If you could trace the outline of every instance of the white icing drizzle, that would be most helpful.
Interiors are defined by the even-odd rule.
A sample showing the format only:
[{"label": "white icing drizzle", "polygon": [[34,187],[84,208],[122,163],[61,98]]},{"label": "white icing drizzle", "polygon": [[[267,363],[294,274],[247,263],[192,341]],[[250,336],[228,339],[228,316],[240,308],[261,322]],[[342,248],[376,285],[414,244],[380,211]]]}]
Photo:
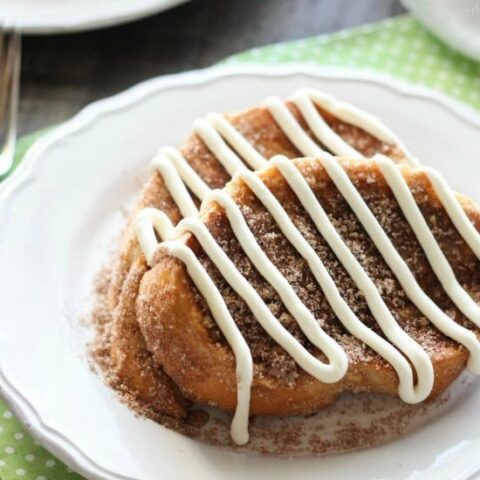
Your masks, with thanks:
[{"label": "white icing drizzle", "polygon": [[[359,109],[353,105],[335,100],[333,97],[325,93],[310,88],[306,88],[298,91],[293,95],[293,99],[304,96],[306,96],[316,104],[337,118],[345,122],[355,126],[369,133],[376,138],[383,142],[398,146],[406,155],[408,162],[412,165],[416,166],[420,165],[419,161],[414,157],[411,154],[399,138],[376,117]],[[351,155],[346,153],[344,155]]]},{"label": "white icing drizzle", "polygon": [[[202,243],[203,248],[229,283],[242,297],[250,307],[256,318],[269,335],[289,353],[303,369],[318,379],[327,383],[332,383],[340,380],[346,373],[348,366],[348,360],[345,353],[337,343],[322,330],[317,320],[298,297],[295,291],[285,278],[270,260],[256,240],[237,205],[227,193],[216,189],[207,197],[206,202],[216,202],[224,208],[233,231],[243,249],[258,271],[273,287],[290,313],[296,320],[306,337],[326,355],[330,363],[326,364],[318,360],[300,345],[288,331],[284,329],[255,290],[245,278],[240,275],[234,264],[210,235],[208,246]],[[198,219],[184,219],[180,224],[187,224],[196,237],[200,229],[208,231],[202,222]]]},{"label": "white icing drizzle", "polygon": [[193,126],[194,132],[199,136],[209,149],[220,162],[228,173],[232,175],[238,170],[242,170],[247,168],[246,166],[238,156],[227,144],[217,130],[205,119],[195,120]]},{"label": "white icing drizzle", "polygon": [[468,217],[455,194],[454,194],[441,174],[437,171],[429,167],[422,167],[427,175],[439,199],[453,223],[462,237],[479,259],[480,257],[480,235]]},{"label": "white icing drizzle", "polygon": [[285,134],[295,146],[304,156],[319,157],[329,156],[330,154],[318,146],[310,137],[300,125],[283,101],[279,98],[273,96],[266,99],[265,104],[274,118]]},{"label": "white icing drizzle", "polygon": [[[398,138],[376,118],[348,104],[336,101],[332,97],[311,89],[303,89],[294,94],[292,98],[300,110],[308,125],[319,141],[337,155],[363,156],[352,147],[327,124],[315,108],[315,103],[340,119],[364,130],[380,140],[400,147],[410,163],[415,162]],[[193,126],[194,130],[230,175],[250,168],[257,169],[266,165],[267,161],[233,125],[223,116],[216,113],[210,113],[203,119],[195,121]],[[178,185],[181,180],[200,200],[210,191],[208,186],[182,155],[179,151],[172,147],[163,147],[151,164],[164,178],[167,188],[184,216],[192,215],[196,208],[187,190]],[[265,104],[285,134],[302,153],[307,156],[328,157],[329,153],[325,151],[310,138],[282,101],[276,97],[271,97],[266,100]]]},{"label": "white icing drizzle", "polygon": [[[383,142],[398,146],[405,153],[407,161],[412,165],[419,166],[418,160],[411,155],[401,141],[375,117],[364,112],[349,104],[337,101],[328,95],[311,89],[302,89],[293,94],[292,100],[299,109],[312,132],[318,140],[337,156],[342,155],[356,157],[364,157],[359,151],[355,149],[331,128],[314,106],[317,105],[341,120],[360,128]],[[324,150],[311,139],[282,100],[274,95],[266,99],[265,104],[276,121],[290,140],[303,155],[313,157],[324,158],[330,154]]]},{"label": "white icing drizzle", "polygon": [[333,130],[321,116],[316,108],[311,96],[305,91],[299,91],[291,98],[299,109],[312,132],[321,142],[324,145],[332,151],[336,152],[337,155],[341,155],[355,157],[362,157],[362,155]]},{"label": "white icing drizzle", "polygon": [[[451,267],[417,205],[404,178],[396,166],[387,157],[377,156],[376,162],[393,193],[404,215],[411,227],[427,258],[432,269],[441,283],[443,288],[450,298],[464,315],[480,328],[480,308],[477,304],[459,283]],[[478,357],[480,361],[480,351]]]},{"label": "white icing drizzle", "polygon": [[174,227],[168,216],[163,212],[154,208],[144,208],[136,216],[134,224],[136,235],[149,266],[153,266],[153,257],[159,244],[156,234],[157,232],[160,237],[161,241],[168,239],[173,231]]},{"label": "white icing drizzle", "polygon": [[184,217],[189,216],[194,216],[198,214],[198,210],[194,202],[187,189],[186,185],[178,171],[169,157],[164,154],[159,152],[152,162],[151,164],[151,168],[159,172],[163,180],[168,191],[173,198],[181,213]]},{"label": "white icing drizzle", "polygon": [[[231,428],[232,439],[239,445],[248,441],[248,419],[250,392],[253,373],[251,355],[218,290],[193,252],[177,238],[187,232],[193,233],[224,278],[245,301],[266,332],[289,353],[304,370],[324,382],[335,382],[342,378],[348,368],[345,353],[320,327],[293,289],[258,244],[236,203],[225,191],[212,191],[205,197],[204,202],[216,202],[224,208],[234,233],[245,252],[260,273],[275,289],[308,338],[328,357],[330,363],[324,364],[306,351],[280,324],[255,290],[237,269],[199,218],[186,218],[174,229],[165,214],[154,209],[143,210],[137,220],[137,234],[149,263],[158,245],[154,228],[162,239],[170,239],[160,247],[185,263],[194,283],[205,298],[215,320],[233,350],[236,362],[237,388],[237,408]],[[322,235],[364,295],[372,313],[391,344],[364,325],[345,302],[321,260],[296,227],[276,198],[254,173],[246,171],[238,172],[235,177],[241,178],[272,215],[280,229],[299,254],[307,261],[335,314],[347,329],[383,357],[393,366],[399,377],[399,395],[406,402],[415,403],[424,400],[432,391],[434,376],[432,364],[426,352],[401,329],[386,306],[377,288],[337,232],[306,180],[295,165],[285,157],[277,156],[269,162],[278,169],[290,186]],[[444,333],[464,345],[470,352],[468,367],[473,372],[480,373],[480,346],[475,334],[457,324],[439,309],[423,291],[405,262],[393,245],[339,163],[332,158],[327,157],[321,160],[328,174],[348,203],[412,301],[426,317]],[[401,208],[406,208],[405,199],[411,195],[406,182],[391,161],[383,157],[377,157],[376,161],[390,186]],[[457,215],[452,207],[454,225],[461,224],[463,215]],[[418,382],[414,383],[413,371],[406,358],[413,364]],[[445,191],[442,198],[452,203]],[[417,230],[413,227],[417,237],[424,233]]]},{"label": "white icing drizzle", "polygon": [[[387,264],[395,275],[408,297],[423,314],[440,330],[445,334],[466,346],[470,350],[469,367],[474,373],[480,373],[480,345],[473,333],[457,324],[444,313],[425,293],[421,288],[407,265],[349,178],[345,171],[337,161],[333,159],[322,160],[323,166],[336,186],[351,208],[381,254]],[[387,157],[377,157],[376,161],[385,177],[405,215],[398,196],[398,183],[403,187],[403,194],[411,195],[406,182],[396,166]],[[423,239],[422,234],[428,235],[425,231],[420,232],[412,225],[413,230],[422,245]],[[389,181],[394,174],[397,183],[394,189]],[[409,209],[419,209],[413,200],[413,205],[409,205]],[[435,272],[437,264],[431,265]],[[402,205],[405,198],[400,198]],[[427,227],[428,233],[433,236],[431,232]],[[442,276],[441,283],[444,284]],[[422,220],[424,220],[419,211]]]},{"label": "white icing drizzle", "polygon": [[248,142],[244,136],[239,133],[225,117],[217,113],[211,113],[205,118],[221,135],[231,146],[237,150],[240,155],[244,158],[252,169],[258,169],[267,165],[267,160]]},{"label": "white icing drizzle", "polygon": [[[349,362],[342,348],[323,331],[313,315],[301,301],[292,287],[258,244],[239,207],[225,191],[212,191],[178,151],[172,148],[163,148],[151,165],[159,172],[184,218],[175,228],[166,214],[155,209],[144,209],[139,213],[135,225],[138,239],[149,265],[153,266],[155,253],[159,245],[157,236],[164,241],[160,247],[185,263],[188,273],[207,303],[214,318],[235,355],[237,384],[237,405],[231,428],[232,439],[239,444],[248,442],[248,420],[253,370],[251,354],[218,289],[197,257],[179,238],[186,232],[191,232],[228,283],[247,304],[257,320],[271,337],[288,352],[301,368],[322,382],[337,382],[345,375]],[[348,306],[316,252],[297,228],[273,194],[249,168],[258,168],[267,164],[267,160],[221,115],[209,114],[206,118],[195,122],[194,129],[229,174],[242,179],[270,213],[292,246],[306,260],[334,313],[350,333],[364,342],[392,365],[399,377],[399,395],[405,402],[416,403],[427,398],[433,388],[434,373],[430,358],[420,346],[400,328],[375,285],[338,233],[304,177],[295,165],[285,157],[278,156],[270,161],[285,178],[319,231],[366,299],[369,308],[389,342],[366,327]],[[327,172],[358,218],[412,302],[442,332],[465,346],[470,352],[468,367],[472,372],[480,373],[480,344],[475,335],[446,315],[423,291],[405,262],[338,162],[311,139],[282,101],[271,96],[265,103],[283,132],[303,155],[319,157]],[[198,211],[188,189],[205,202],[216,202],[224,209],[234,233],[244,251],[257,270],[273,287],[308,339],[326,355],[329,363],[323,363],[312,355],[281,325],[255,290],[217,243],[207,228],[196,216]],[[396,167],[382,156],[377,156],[376,161],[427,256],[432,267],[448,294],[465,315],[480,326],[480,309],[458,282],[451,268],[416,205],[405,181]],[[341,120],[363,129],[382,141],[394,144],[407,151],[400,141],[374,117],[321,93],[303,89],[295,94],[292,99],[318,141],[333,153],[357,158],[361,155],[329,126],[315,108],[315,103]],[[480,236],[444,180],[434,171],[425,169],[439,198],[457,229],[480,259]],[[419,163],[410,155],[408,159],[411,164]]]},{"label": "white icing drizzle", "polygon": [[251,391],[251,385],[253,377],[253,363],[250,350],[233,319],[220,292],[198,259],[190,249],[178,242],[166,242],[162,246],[168,253],[179,259],[186,265],[188,273],[206,302],[220,330],[234,353],[236,368],[237,396],[237,404],[231,426],[231,436],[233,441],[240,445],[247,443],[249,438],[248,430],[249,410]]},{"label": "white icing drizzle", "polygon": [[[166,156],[187,187],[201,200],[210,191],[209,187],[190,165],[178,150],[172,147],[164,147],[160,149],[159,154]],[[154,170],[156,165],[151,165]]]},{"label": "white icing drizzle", "polygon": [[[412,362],[417,373],[418,381],[415,387],[408,383],[400,384],[399,394],[406,402],[415,403],[422,401],[430,394],[433,384],[434,374],[431,362],[425,351],[407,334],[400,327],[384,302],[378,289],[338,233],[303,176],[292,162],[285,157],[280,156],[272,158],[271,163],[276,166],[286,180],[313,221],[318,230],[333,251],[340,262],[363,294],[371,312],[387,338]],[[323,165],[333,163],[343,170],[334,158],[322,160]],[[338,172],[326,170],[335,182]],[[377,351],[378,342],[374,341],[372,348]]]},{"label": "white icing drizzle", "polygon": [[[294,224],[276,198],[257,176],[252,172],[243,172],[236,175],[243,180],[266,208],[275,220],[282,232],[296,250],[307,262],[334,313],[351,334],[356,336],[389,362],[393,366],[399,377],[400,386],[399,391],[401,397],[405,402],[413,403],[425,393],[415,389],[413,372],[407,360],[392,345],[363,324],[354,313],[342,297],[336,285],[318,255]],[[272,161],[285,177],[296,186],[296,192],[303,192],[302,203],[313,205],[313,210],[318,209],[318,221],[324,230],[323,237],[342,242],[322,208],[315,199],[313,193],[305,189],[305,181],[299,172],[294,172],[294,176],[290,176],[291,168],[295,168],[289,160],[286,167],[282,159],[277,157]],[[349,249],[344,244],[343,249]]]},{"label": "white icing drizzle", "polygon": [[[256,241],[238,206],[225,192],[216,190],[211,192],[206,201],[219,203],[225,210],[237,239],[256,268],[275,289],[290,312],[308,339],[324,353],[330,361],[327,365],[313,356],[282,326],[256,291],[218,244],[204,224],[197,218],[186,218],[181,221],[168,237],[178,237],[187,232],[193,233],[208,256],[228,283],[247,304],[257,320],[268,334],[283,348],[288,352],[301,368],[319,380],[328,383],[338,382],[345,374],[348,367],[348,359],[342,348],[324,332],[312,314],[300,300],[291,286],[269,259]],[[248,442],[248,417],[250,390],[237,388],[237,410],[231,427],[232,439],[238,443],[246,437]],[[171,240],[160,244],[160,248],[183,261],[187,267],[187,271],[200,271],[198,258],[179,240]],[[235,339],[235,344],[239,344],[241,335],[234,323],[226,322],[218,314],[224,314],[217,309],[212,314],[216,322],[222,326],[221,330],[228,333],[227,341],[233,349],[228,338]],[[217,289],[206,288],[205,274],[198,274],[191,278],[202,294],[205,290],[211,299],[219,300],[219,293]],[[251,385],[252,372],[246,371],[244,367],[248,362],[244,355],[237,361],[237,378]]]}]

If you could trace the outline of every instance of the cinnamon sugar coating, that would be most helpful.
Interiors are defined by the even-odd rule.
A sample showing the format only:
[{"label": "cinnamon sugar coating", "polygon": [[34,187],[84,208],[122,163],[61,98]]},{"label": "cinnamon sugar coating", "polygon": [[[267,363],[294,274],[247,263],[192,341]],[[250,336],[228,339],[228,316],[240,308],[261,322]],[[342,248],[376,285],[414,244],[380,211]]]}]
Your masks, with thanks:
[{"label": "cinnamon sugar coating", "polygon": [[[344,380],[334,384],[324,384],[304,372],[262,329],[244,302],[225,281],[191,234],[183,240],[197,255],[216,283],[236,323],[250,346],[255,365],[250,413],[262,415],[310,414],[332,403],[344,391],[365,391],[397,395],[398,379],[392,367],[360,341],[348,333],[332,311],[308,266],[283,235],[271,216],[242,181],[234,180],[225,188],[239,206],[251,230],[270,259],[286,278],[326,332],[345,349],[349,358],[349,370]],[[179,387],[185,396],[195,402],[218,406],[232,412],[236,404],[236,382],[234,357],[206,306],[180,261],[159,252],[156,265],[143,276],[137,301],[137,316],[148,347],[157,362]],[[439,332],[409,300],[393,274],[317,159],[295,160],[334,225],[355,256],[375,283],[387,305],[402,328],[425,349],[432,361],[435,372],[435,383],[431,397],[436,397],[448,387],[464,368],[468,355],[465,349]],[[423,289],[442,309],[459,323],[472,329],[472,325],[450,301],[432,271],[423,252],[375,162],[341,159],[342,165],[412,271]],[[480,263],[453,226],[436,196],[426,175],[420,170],[402,166],[402,172],[422,212],[461,283],[478,303],[480,299]],[[362,295],[320,235],[284,179],[274,167],[268,167],[258,172],[261,178],[283,206],[296,226],[319,255],[347,303],[362,321],[377,333],[383,336]],[[311,352],[319,358],[323,355],[306,339],[274,290],[257,271],[238,243],[222,208],[210,204],[201,210],[202,220],[238,269],[249,281],[281,323]],[[462,204],[475,226],[480,230],[480,209],[471,202],[461,197]]]},{"label": "cinnamon sugar coating", "polygon": [[[141,278],[147,269],[144,257],[137,241],[130,221],[125,231],[109,283],[103,320],[98,330],[95,355],[111,384],[125,396],[131,404],[135,404],[135,409],[154,417],[160,413],[178,417],[185,417],[187,402],[178,394],[178,390],[165,374],[162,365],[155,362],[147,348],[143,336],[139,330],[134,303],[137,296]],[[301,155],[273,119],[266,107],[256,107],[237,114],[225,115],[235,128],[266,158],[279,154],[292,158]],[[222,188],[230,177],[219,162],[197,135],[193,134],[186,139],[180,150],[187,161],[211,188]],[[378,153],[385,153],[401,163],[405,161],[405,154],[394,146],[381,142],[363,130],[339,120],[323,110],[319,109],[326,122],[341,136],[364,155],[368,156]],[[167,190],[159,173],[153,173],[144,187],[131,218],[142,208],[151,207],[163,210],[175,225],[181,218],[181,214]],[[297,108],[290,102],[285,103],[304,129],[312,136]],[[278,359],[274,360],[275,369],[282,372],[286,365],[284,353],[278,351]],[[292,378],[297,374],[291,369]]]}]

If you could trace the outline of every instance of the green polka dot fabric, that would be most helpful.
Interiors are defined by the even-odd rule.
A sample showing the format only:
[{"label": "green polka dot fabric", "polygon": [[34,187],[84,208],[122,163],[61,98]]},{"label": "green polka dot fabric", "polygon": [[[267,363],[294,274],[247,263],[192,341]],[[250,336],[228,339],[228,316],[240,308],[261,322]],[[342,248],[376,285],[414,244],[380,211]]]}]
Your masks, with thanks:
[{"label": "green polka dot fabric", "polygon": [[349,30],[319,37],[315,37],[250,50],[227,59],[224,64],[254,63],[269,64],[282,64],[292,62],[301,62],[379,72],[414,83],[438,90],[454,98],[480,109],[480,63],[469,59],[454,51],[434,37],[408,16],[403,16]]},{"label": "green polka dot fabric", "polygon": [[0,402],[0,480],[22,479],[29,480],[62,480],[67,479],[78,480],[83,478],[71,470],[44,449],[39,443],[32,439],[24,429],[20,423],[12,414],[2,402]]},{"label": "green polka dot fabric", "polygon": [[[433,37],[408,16],[404,16],[342,32],[254,49],[228,58],[223,64],[243,64],[247,63],[274,64],[305,62],[323,65],[353,68],[380,72],[441,91],[480,110],[480,64],[468,59],[453,51]],[[56,459],[31,438],[0,400],[0,480],[24,479],[29,480],[77,480],[82,478]],[[26,150],[43,131],[18,141],[16,165],[21,161]]]}]

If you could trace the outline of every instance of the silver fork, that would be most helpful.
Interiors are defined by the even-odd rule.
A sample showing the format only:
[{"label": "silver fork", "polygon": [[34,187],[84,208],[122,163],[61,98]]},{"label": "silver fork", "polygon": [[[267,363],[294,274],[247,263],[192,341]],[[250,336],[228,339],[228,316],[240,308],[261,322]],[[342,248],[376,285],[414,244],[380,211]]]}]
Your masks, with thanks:
[{"label": "silver fork", "polygon": [[21,63],[21,37],[18,31],[5,31],[0,28],[0,176],[5,174],[11,169],[14,158],[17,129],[17,121],[20,77]]}]

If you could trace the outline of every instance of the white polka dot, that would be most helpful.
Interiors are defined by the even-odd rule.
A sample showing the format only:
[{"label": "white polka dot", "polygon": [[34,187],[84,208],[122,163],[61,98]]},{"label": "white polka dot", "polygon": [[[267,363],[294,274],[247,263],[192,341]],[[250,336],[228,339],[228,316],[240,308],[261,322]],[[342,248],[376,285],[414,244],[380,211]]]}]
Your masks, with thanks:
[{"label": "white polka dot", "polygon": [[414,27],[413,23],[409,22],[403,22],[405,23],[401,23],[398,28],[399,28],[400,31],[404,31],[404,32],[412,30]]},{"label": "white polka dot", "polygon": [[3,417],[6,419],[9,419],[13,417],[12,413],[8,410],[3,413]]},{"label": "white polka dot", "polygon": [[417,72],[419,76],[424,78],[428,78],[431,76],[432,72],[428,67],[421,67]]},{"label": "white polka dot", "polygon": [[4,460],[0,460],[0,466],[2,467],[6,465],[5,461]]},{"label": "white polka dot", "polygon": [[0,433],[3,433],[4,429],[0,424]]},{"label": "white polka dot", "polygon": [[24,434],[22,432],[18,432],[14,434],[14,438],[17,440],[22,440],[24,438]]},{"label": "white polka dot", "polygon": [[367,60],[374,63],[378,61],[380,57],[379,56],[377,53],[373,52],[370,52],[366,57]]},{"label": "white polka dot", "polygon": [[375,31],[375,26],[373,25],[366,25],[358,29],[364,34],[369,34]]},{"label": "white polka dot", "polygon": [[32,454],[28,454],[25,456],[25,460],[29,462],[33,462],[35,458],[36,457]]},{"label": "white polka dot", "polygon": [[389,54],[395,56],[401,56],[399,55],[403,54],[403,49],[395,46],[396,47],[391,47],[389,50]]},{"label": "white polka dot", "polygon": [[438,71],[437,77],[438,79],[442,79],[443,80],[448,79],[450,75],[448,71],[443,70],[439,72]]},{"label": "white polka dot", "polygon": [[38,477],[37,475],[36,480],[47,480],[45,476],[41,475],[39,476]]},{"label": "white polka dot", "polygon": [[294,59],[300,59],[302,56],[303,55],[301,50],[296,49],[291,52],[291,57]]},{"label": "white polka dot", "polygon": [[306,40],[304,39],[300,39],[295,42],[295,46],[299,48],[304,48],[308,45]]},{"label": "white polka dot", "polygon": [[476,100],[480,99],[480,92],[474,90],[470,93],[469,98],[472,100]]},{"label": "white polka dot", "polygon": [[385,50],[384,45],[380,42],[376,42],[372,47],[372,49],[380,52]]},{"label": "white polka dot", "polygon": [[16,470],[17,477],[18,476],[23,476],[27,473],[26,472],[24,469],[20,468]]},{"label": "white polka dot", "polygon": [[278,62],[277,61],[277,57],[274,55],[270,54],[265,56],[263,61],[270,64]]},{"label": "white polka dot", "polygon": [[45,464],[47,466],[45,467],[51,468],[55,466],[55,461],[52,459],[48,460],[47,460]]},{"label": "white polka dot", "polygon": [[10,454],[11,454],[15,453],[15,449],[14,448],[9,446],[4,449],[5,453]]},{"label": "white polka dot", "polygon": [[420,49],[423,45],[423,42],[420,40],[418,39],[411,42],[412,47],[416,49]]},{"label": "white polka dot", "polygon": [[363,57],[364,53],[362,50],[355,48],[353,49],[352,49],[350,54],[351,54],[352,57]]},{"label": "white polka dot", "polygon": [[349,31],[347,30],[344,30],[337,32],[336,35],[339,39],[348,39],[353,34]]}]

